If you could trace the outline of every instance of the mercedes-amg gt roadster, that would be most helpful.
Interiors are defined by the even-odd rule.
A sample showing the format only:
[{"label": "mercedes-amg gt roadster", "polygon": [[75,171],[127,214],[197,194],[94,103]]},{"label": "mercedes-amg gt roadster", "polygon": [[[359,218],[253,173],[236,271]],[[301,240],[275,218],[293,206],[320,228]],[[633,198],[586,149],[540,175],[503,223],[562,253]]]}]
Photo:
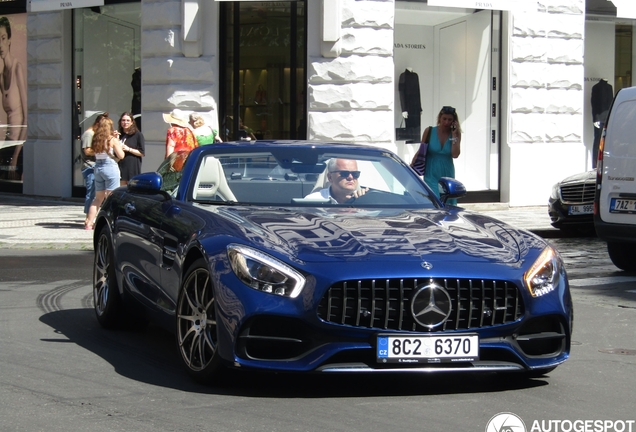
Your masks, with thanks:
[{"label": "mercedes-amg gt roadster", "polygon": [[155,172],[141,174],[108,196],[97,217],[94,238],[94,306],[99,323],[106,328],[154,322],[174,332],[178,354],[188,372],[198,381],[212,381],[226,368],[280,372],[345,373],[357,372],[409,373],[454,372],[520,372],[529,375],[544,375],[569,358],[573,309],[566,272],[558,252],[540,237],[481,214],[446,204],[448,199],[464,196],[465,188],[457,179],[441,178],[438,197],[405,162],[388,150],[362,145],[297,141],[241,141],[202,146],[188,153],[173,153]]}]

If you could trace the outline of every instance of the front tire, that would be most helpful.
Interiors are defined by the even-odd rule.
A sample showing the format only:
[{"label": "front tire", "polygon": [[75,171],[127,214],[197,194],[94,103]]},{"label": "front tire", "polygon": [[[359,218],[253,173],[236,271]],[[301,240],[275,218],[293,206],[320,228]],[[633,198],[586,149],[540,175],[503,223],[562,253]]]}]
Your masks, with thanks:
[{"label": "front tire", "polygon": [[93,296],[94,308],[97,319],[101,326],[105,328],[114,328],[121,322],[123,306],[119,293],[116,279],[115,270],[114,253],[110,236],[110,231],[107,226],[104,226],[99,233],[99,238],[95,252],[93,275]]},{"label": "front tire", "polygon": [[626,243],[608,242],[608,253],[611,260],[615,266],[622,270],[631,272],[636,271],[636,244],[630,243]]},{"label": "front tire", "polygon": [[205,260],[201,258],[192,264],[188,270],[179,293],[177,308],[177,344],[180,356],[188,372],[197,382],[209,382],[219,370],[221,366],[218,350],[218,344],[214,289],[211,282],[209,269]]}]

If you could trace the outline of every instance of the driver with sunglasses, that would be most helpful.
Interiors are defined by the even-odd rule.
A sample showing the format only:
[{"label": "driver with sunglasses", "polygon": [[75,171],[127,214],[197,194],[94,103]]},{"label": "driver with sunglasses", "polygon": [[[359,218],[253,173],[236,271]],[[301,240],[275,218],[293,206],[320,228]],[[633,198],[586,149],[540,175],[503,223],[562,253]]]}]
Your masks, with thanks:
[{"label": "driver with sunglasses", "polygon": [[332,158],[328,162],[326,175],[327,179],[330,183],[330,187],[314,192],[305,197],[304,199],[329,200],[333,203],[337,203],[342,204],[352,202],[367,192],[369,188],[359,188],[358,180],[360,176],[356,160]]}]

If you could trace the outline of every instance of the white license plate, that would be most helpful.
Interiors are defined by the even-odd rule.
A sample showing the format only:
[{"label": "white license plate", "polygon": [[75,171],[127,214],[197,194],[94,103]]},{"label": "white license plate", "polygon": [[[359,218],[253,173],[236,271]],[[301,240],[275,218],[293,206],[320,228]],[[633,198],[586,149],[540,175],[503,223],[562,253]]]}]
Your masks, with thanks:
[{"label": "white license plate", "polygon": [[479,360],[479,338],[477,334],[431,335],[396,335],[380,334],[377,338],[377,361],[381,363],[436,363],[449,362],[472,361]]},{"label": "white license plate", "polygon": [[589,204],[591,205],[583,205],[569,206],[568,209],[568,214],[571,215],[581,215],[592,214],[593,212],[593,205]]},{"label": "white license plate", "polygon": [[616,198],[612,198],[610,204],[610,212],[617,213],[623,212],[628,213],[636,212],[636,200],[624,199]]}]

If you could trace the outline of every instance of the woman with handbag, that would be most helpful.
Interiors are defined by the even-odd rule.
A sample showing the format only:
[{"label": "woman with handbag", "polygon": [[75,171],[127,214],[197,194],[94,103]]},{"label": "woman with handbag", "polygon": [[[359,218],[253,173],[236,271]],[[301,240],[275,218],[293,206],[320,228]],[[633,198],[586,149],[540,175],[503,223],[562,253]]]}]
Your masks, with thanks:
[{"label": "woman with handbag", "polygon": [[[439,198],[439,187],[438,183],[441,177],[455,177],[455,170],[453,160],[460,155],[461,133],[457,112],[455,108],[448,106],[443,106],[437,117],[437,126],[433,127],[427,127],[423,133],[422,142],[429,142],[426,150],[425,161],[424,180]],[[456,199],[447,201],[450,205],[456,205]]]}]

